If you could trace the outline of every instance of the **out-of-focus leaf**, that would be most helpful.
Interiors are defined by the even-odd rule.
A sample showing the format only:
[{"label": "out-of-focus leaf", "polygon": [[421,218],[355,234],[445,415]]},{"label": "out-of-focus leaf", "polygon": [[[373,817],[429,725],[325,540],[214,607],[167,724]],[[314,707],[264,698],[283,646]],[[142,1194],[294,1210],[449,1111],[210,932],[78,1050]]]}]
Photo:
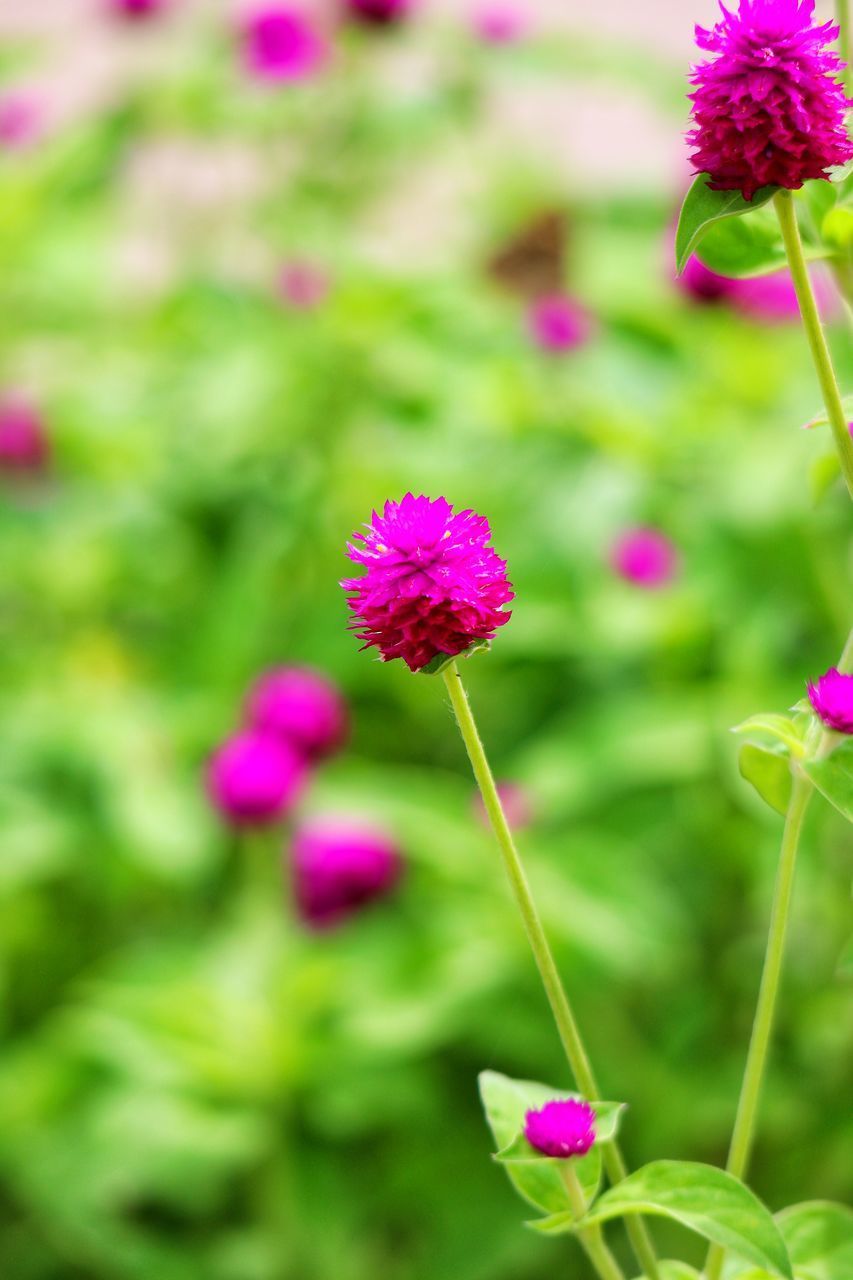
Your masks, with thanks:
[{"label": "out-of-focus leaf", "polygon": [[777,187],[765,187],[756,192],[751,201],[747,202],[739,191],[714,191],[708,185],[708,175],[698,175],[691,186],[683,203],[676,233],[676,262],[679,273],[683,270],[689,258],[713,227],[723,220],[740,218],[757,210],[774,196]]},{"label": "out-of-focus leaf", "polygon": [[740,750],[738,760],[740,772],[743,778],[751,784],[766,803],[780,814],[785,815],[789,806],[792,783],[790,765],[788,756],[747,742]]},{"label": "out-of-focus leaf", "polygon": [[810,778],[825,797],[849,822],[853,822],[853,739],[848,736],[842,739],[829,754],[805,763],[804,767]]}]

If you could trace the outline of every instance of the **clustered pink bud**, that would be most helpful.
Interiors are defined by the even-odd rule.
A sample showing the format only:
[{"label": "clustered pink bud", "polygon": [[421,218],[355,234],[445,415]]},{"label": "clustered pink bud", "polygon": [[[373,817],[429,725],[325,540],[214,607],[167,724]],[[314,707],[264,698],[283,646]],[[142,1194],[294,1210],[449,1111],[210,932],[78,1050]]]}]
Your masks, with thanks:
[{"label": "clustered pink bud", "polygon": [[723,17],[711,30],[696,27],[697,45],[714,56],[694,67],[691,75],[694,128],[688,135],[695,172],[708,174],[711,189],[740,191],[747,201],[763,186],[797,189],[810,179],[826,178],[828,169],[853,159],[853,147],[845,126],[848,101],[837,76],[844,65],[829,45],[838,35],[838,27],[829,22],[817,26],[813,22],[814,0],[741,0],[737,15],[721,6]]},{"label": "clustered pink bud", "polygon": [[109,7],[118,16],[133,20],[151,17],[164,9],[169,0],[108,0]]},{"label": "clustered pink bud", "polygon": [[9,400],[0,403],[0,472],[16,474],[35,474],[44,470],[49,459],[50,449],[47,433],[43,420],[33,407],[20,400]]},{"label": "clustered pink bud", "polygon": [[247,702],[247,720],[253,728],[284,739],[312,762],[325,758],[340,749],[346,739],[348,723],[346,704],[338,688],[318,672],[302,667],[277,667],[263,674],[250,691]]},{"label": "clustered pink bud", "polygon": [[347,12],[352,19],[358,22],[369,25],[391,25],[400,21],[408,16],[413,4],[413,0],[345,0]]},{"label": "clustered pink bud", "polygon": [[444,497],[434,500],[409,493],[400,502],[386,501],[382,516],[374,512],[365,534],[357,531],[347,549],[349,558],[367,570],[363,576],[342,581],[353,616],[352,626],[367,647],[377,647],[384,661],[402,658],[413,672],[422,669],[438,656],[456,656],[479,642],[491,640],[512,615],[502,607],[514,598],[505,563],[488,544],[492,533],[487,520],[468,509],[456,513]]},{"label": "clustered pink bud", "polygon": [[515,43],[525,34],[526,26],[524,14],[515,5],[497,3],[484,5],[475,11],[473,17],[473,30],[486,44],[503,45]]},{"label": "clustered pink bud", "polygon": [[244,55],[247,68],[250,74],[261,80],[275,83],[299,81],[315,74],[327,57],[326,44],[311,20],[301,9],[290,5],[271,3],[250,12],[243,22]]},{"label": "clustered pink bud", "polygon": [[283,301],[296,310],[313,310],[325,300],[329,292],[330,282],[327,273],[320,267],[307,261],[294,260],[284,264],[279,275],[279,292]]},{"label": "clustered pink bud", "polygon": [[595,1125],[596,1113],[588,1103],[575,1099],[558,1099],[547,1103],[539,1110],[531,1110],[526,1113],[524,1132],[526,1139],[535,1149],[548,1156],[563,1159],[585,1155],[593,1145],[596,1139]]},{"label": "clustered pink bud", "polygon": [[536,298],[530,306],[528,314],[529,331],[535,343],[543,350],[551,354],[562,354],[584,345],[591,338],[592,326],[589,314],[576,302],[564,294],[549,294]]},{"label": "clustered pink bud", "polygon": [[402,873],[403,861],[395,841],[383,830],[346,817],[326,816],[307,821],[295,833],[291,852],[294,893],[299,914],[307,924],[318,929],[337,925],[368,904],[389,894],[396,885]]},{"label": "clustered pink bud", "polygon": [[25,148],[38,140],[43,121],[41,107],[37,98],[32,94],[21,91],[13,91],[0,96],[0,149],[12,150]]},{"label": "clustered pink bud", "polygon": [[635,528],[627,531],[620,536],[611,551],[611,562],[614,569],[625,580],[642,587],[652,589],[664,586],[672,580],[678,568],[678,553],[670,540],[659,531],[651,528]]},{"label": "clustered pink bud", "polygon": [[853,734],[853,675],[842,673],[837,668],[832,668],[816,681],[808,683],[808,696],[815,711],[824,724],[837,732],[849,735]]},{"label": "clustered pink bud", "polygon": [[229,823],[237,827],[270,825],[279,820],[298,800],[307,781],[307,763],[291,745],[267,733],[247,729],[230,738],[216,752],[208,765],[208,790],[212,802]]}]

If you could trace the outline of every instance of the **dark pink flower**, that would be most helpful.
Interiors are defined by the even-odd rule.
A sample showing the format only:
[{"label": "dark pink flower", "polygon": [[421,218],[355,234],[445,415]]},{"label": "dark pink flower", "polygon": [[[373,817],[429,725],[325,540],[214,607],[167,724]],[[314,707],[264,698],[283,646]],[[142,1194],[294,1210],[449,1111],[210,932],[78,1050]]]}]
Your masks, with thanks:
[{"label": "dark pink flower", "polygon": [[43,420],[31,406],[20,400],[0,402],[0,472],[19,473],[35,473],[43,471],[48,463],[50,452],[49,440]]},{"label": "dark pink flower", "polygon": [[836,668],[832,668],[815,682],[809,682],[807,687],[810,701],[815,711],[824,724],[840,733],[853,735],[853,675],[841,673]]},{"label": "dark pink flower", "polygon": [[19,91],[13,91],[0,96],[0,148],[10,149],[23,149],[37,141],[41,132],[43,120],[41,105],[35,95]]},{"label": "dark pink flower", "polygon": [[[534,819],[534,804],[528,790],[520,784],[510,781],[497,782],[497,790],[506,819],[511,829],[518,830],[530,826]],[[474,792],[473,803],[477,817],[484,825],[488,825],[488,817],[480,792]]]},{"label": "dark pink flower", "polygon": [[593,330],[589,316],[581,306],[569,297],[561,294],[550,294],[535,299],[529,309],[528,322],[531,335],[536,344],[545,351],[554,354],[559,354],[575,349],[588,341]]},{"label": "dark pink flower", "polygon": [[352,626],[364,641],[364,647],[377,646],[385,662],[400,657],[415,672],[440,655],[457,656],[479,641],[490,640],[511,615],[502,607],[514,598],[505,563],[488,544],[491,536],[488,520],[467,509],[457,513],[444,498],[433,500],[407,493],[400,503],[387,501],[381,516],[374,511],[366,533],[356,533],[347,548],[349,558],[366,569],[364,576],[343,581],[354,617]]},{"label": "dark pink flower", "polygon": [[134,20],[147,18],[153,16],[165,8],[169,0],[107,0],[109,6],[113,13],[120,17]]},{"label": "dark pink flower", "polygon": [[320,673],[304,667],[279,667],[262,674],[250,692],[247,704],[248,720],[253,727],[287,740],[302,754],[313,761],[329,756],[340,748],[346,738],[348,723],[347,706],[338,688]]},{"label": "dark pink flower", "polygon": [[295,834],[292,849],[292,872],[296,904],[303,921],[315,928],[326,928],[338,924],[371,902],[386,895],[396,886],[403,869],[403,860],[395,841],[386,832],[346,817],[319,817],[306,822]]},{"label": "dark pink flower", "polygon": [[288,305],[297,310],[311,310],[319,306],[328,297],[330,282],[327,273],[320,267],[307,261],[293,260],[282,267],[279,278],[279,291],[282,298]]},{"label": "dark pink flower", "polygon": [[678,555],[671,541],[659,531],[651,528],[636,528],[623,532],[612,549],[611,562],[615,571],[626,580],[646,588],[656,588],[669,584],[677,571]]},{"label": "dark pink flower", "polygon": [[370,25],[391,25],[407,17],[412,7],[413,0],[345,0],[346,11],[353,20]]},{"label": "dark pink flower", "polygon": [[537,1150],[550,1157],[565,1158],[585,1155],[593,1145],[596,1139],[595,1127],[596,1113],[588,1103],[574,1099],[559,1099],[547,1103],[540,1109],[526,1112],[524,1133],[527,1140]]},{"label": "dark pink flower", "polygon": [[[678,285],[692,297],[702,302],[724,302],[743,315],[764,324],[796,322],[799,318],[799,308],[796,293],[790,273],[786,267],[763,276],[747,278],[736,278],[719,275],[703,264],[694,254],[677,280]],[[828,320],[837,312],[837,295],[826,275],[816,268],[811,271],[812,285],[821,315]]]},{"label": "dark pink flower", "polygon": [[676,277],[676,282],[683,291],[700,302],[714,302],[727,299],[736,292],[737,281],[729,277],[720,275],[708,268],[696,255],[692,255],[688,260],[682,273]]},{"label": "dark pink flower", "polygon": [[227,821],[236,826],[269,825],[280,819],[297,801],[307,780],[307,766],[300,754],[289,744],[267,733],[249,730],[237,734],[225,742],[215,753],[209,763],[207,776],[208,792],[213,803]]},{"label": "dark pink flower", "polygon": [[484,4],[474,12],[472,21],[475,34],[486,43],[500,45],[515,43],[525,34],[527,26],[524,15],[517,6],[497,2]]},{"label": "dark pink flower", "polygon": [[853,159],[853,147],[846,129],[847,98],[837,78],[843,63],[829,46],[839,33],[831,22],[813,25],[814,0],[740,0],[738,15],[721,6],[723,17],[711,31],[696,26],[697,46],[715,56],[695,66],[691,75],[694,128],[688,135],[695,172],[709,174],[709,185],[715,190],[739,190],[748,201],[763,186],[772,185],[792,189],[800,188],[806,180],[826,177],[828,169]]},{"label": "dark pink flower", "polygon": [[245,59],[249,72],[259,79],[271,82],[285,82],[302,80],[315,74],[327,56],[326,44],[308,16],[295,6],[271,3],[254,10],[245,18],[243,26]]}]

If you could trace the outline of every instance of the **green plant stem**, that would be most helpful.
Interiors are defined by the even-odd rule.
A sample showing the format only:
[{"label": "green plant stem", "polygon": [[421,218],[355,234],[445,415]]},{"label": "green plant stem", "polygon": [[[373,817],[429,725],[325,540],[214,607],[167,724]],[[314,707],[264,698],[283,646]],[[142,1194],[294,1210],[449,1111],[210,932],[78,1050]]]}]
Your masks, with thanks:
[{"label": "green plant stem", "polygon": [[[601,1280],[624,1280],[624,1274],[606,1243],[600,1225],[596,1223],[584,1228],[579,1228],[576,1233],[580,1242]],[[571,1158],[564,1162],[563,1171],[563,1179],[575,1221],[582,1219],[587,1211],[585,1197]]]},{"label": "green plant stem", "polygon": [[781,190],[773,197],[803,322],[847,488],[853,499],[853,444],[839,388],[808,272],[793,199],[789,191]]},{"label": "green plant stem", "polygon": [[836,0],[836,19],[839,29],[839,36],[838,43],[841,56],[845,64],[844,81],[846,91],[850,94],[852,69],[850,65],[853,54],[853,46],[851,46],[851,31],[849,5],[849,0]]},{"label": "green plant stem", "polygon": [[[773,1027],[783,962],[798,849],[804,821],[813,790],[808,778],[796,772],[784,829],[765,958],[754,1022],[727,1164],[728,1172],[742,1179],[748,1164],[753,1142],[758,1108]],[[709,1251],[705,1269],[708,1280],[719,1280],[726,1251],[716,1244]]]},{"label": "green plant stem", "polygon": [[[443,677],[484,805],[500,849],[507,874],[557,1027],[564,1050],[579,1090],[589,1100],[598,1099],[599,1092],[591,1064],[565,991],[502,806],[488,761],[456,663],[452,663],[443,671]],[[625,1221],[638,1262],[649,1280],[659,1280],[658,1264],[650,1235],[644,1223],[634,1218]],[[616,1183],[626,1176],[627,1168],[616,1143],[608,1143],[602,1149],[602,1157],[610,1182]]]}]

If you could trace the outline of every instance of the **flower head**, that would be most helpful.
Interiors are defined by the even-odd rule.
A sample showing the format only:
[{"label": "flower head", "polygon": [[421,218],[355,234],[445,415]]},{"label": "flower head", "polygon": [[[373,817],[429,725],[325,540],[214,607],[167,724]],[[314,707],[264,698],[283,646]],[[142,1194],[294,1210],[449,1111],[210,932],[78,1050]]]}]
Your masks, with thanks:
[{"label": "flower head", "polygon": [[298,81],[309,77],[316,72],[326,56],[326,45],[309,18],[299,9],[293,6],[271,3],[252,11],[243,23],[245,62],[250,73],[258,79],[270,82]]},{"label": "flower head", "polygon": [[16,90],[0,96],[0,148],[9,150],[24,148],[37,141],[43,123],[40,103],[34,95]]},{"label": "flower head", "polygon": [[307,822],[295,834],[292,849],[292,871],[296,903],[302,919],[313,928],[324,928],[338,924],[369,903],[388,894],[398,882],[403,869],[403,862],[396,842],[385,832],[348,817],[317,817]]},{"label": "flower head", "polygon": [[497,1],[485,4],[475,11],[472,21],[475,34],[487,44],[502,45],[516,43],[525,33],[526,25],[524,16],[518,7]]},{"label": "flower head", "polygon": [[836,668],[831,668],[815,682],[808,682],[808,696],[815,711],[823,723],[833,730],[843,734],[853,734],[853,675],[839,672]]},{"label": "flower head", "polygon": [[319,673],[304,667],[278,667],[263,674],[250,691],[247,704],[248,721],[254,728],[284,739],[310,760],[318,760],[331,754],[343,744],[347,731],[347,706],[338,688]]},{"label": "flower head", "polygon": [[347,10],[352,20],[369,25],[391,25],[405,18],[408,14],[412,6],[412,0],[345,0]]},{"label": "flower head", "polygon": [[8,401],[0,404],[0,472],[19,473],[36,473],[44,470],[49,458],[50,448],[44,422],[35,409],[22,401]]},{"label": "flower head", "polygon": [[[699,302],[724,302],[745,317],[767,325],[797,321],[799,317],[799,303],[790,273],[786,267],[759,277],[735,278],[719,275],[703,264],[694,254],[688,261],[683,272],[677,279],[678,286]],[[829,320],[836,309],[836,294],[827,277],[814,267],[810,273],[813,291],[822,317]]]},{"label": "flower head", "polygon": [[114,14],[120,17],[133,20],[151,17],[164,8],[167,0],[108,0],[109,5]]},{"label": "flower head", "polygon": [[853,148],[844,123],[848,100],[836,77],[843,64],[828,46],[839,34],[833,23],[813,24],[814,0],[741,0],[737,15],[721,6],[723,17],[711,30],[696,27],[697,45],[714,56],[696,66],[691,73],[694,129],[688,134],[696,173],[708,172],[710,188],[717,190],[739,190],[748,201],[758,189],[768,184],[796,190],[808,179],[827,177],[827,169],[853,159]]},{"label": "flower head", "polygon": [[279,277],[279,293],[284,302],[296,310],[312,310],[319,306],[327,297],[330,285],[328,276],[322,268],[308,261],[292,260],[282,267]]},{"label": "flower head", "polygon": [[400,503],[387,501],[381,515],[374,512],[366,533],[356,533],[347,549],[349,558],[367,570],[363,577],[348,579],[341,584],[348,593],[354,628],[368,647],[376,646],[385,661],[401,657],[414,672],[421,669],[439,655],[456,656],[480,641],[490,640],[511,615],[502,608],[514,595],[506,574],[506,564],[488,544],[492,533],[487,520],[468,509],[456,513],[445,498],[432,499],[407,493]]},{"label": "flower head", "polygon": [[534,341],[542,350],[554,354],[561,354],[583,345],[591,337],[592,328],[589,316],[574,300],[562,294],[549,294],[538,298],[531,304],[528,315],[529,330]]},{"label": "flower head", "polygon": [[527,1111],[525,1119],[524,1135],[531,1146],[550,1157],[567,1158],[586,1155],[596,1140],[595,1126],[596,1112],[587,1102],[575,1099],[560,1099],[546,1103],[541,1109]]},{"label": "flower head", "polygon": [[208,791],[213,804],[230,823],[236,826],[268,825],[275,822],[289,810],[300,796],[307,778],[307,768],[303,759],[292,746],[270,734],[251,730],[239,733],[228,740],[216,751],[209,763],[207,778]]},{"label": "flower head", "polygon": [[678,564],[678,555],[671,541],[663,533],[651,528],[635,528],[622,534],[612,549],[611,562],[614,569],[623,579],[645,588],[657,588],[668,584],[675,575]]}]

